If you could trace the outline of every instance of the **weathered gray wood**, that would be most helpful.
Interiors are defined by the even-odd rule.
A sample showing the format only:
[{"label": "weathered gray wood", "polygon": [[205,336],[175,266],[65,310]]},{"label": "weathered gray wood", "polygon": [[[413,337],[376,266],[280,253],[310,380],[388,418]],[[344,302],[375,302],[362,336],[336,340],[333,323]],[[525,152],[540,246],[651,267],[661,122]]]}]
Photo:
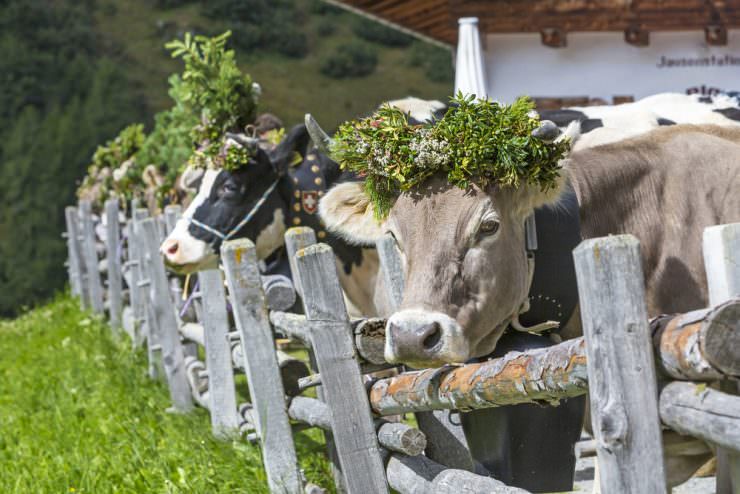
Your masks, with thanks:
[{"label": "weathered gray wood", "polygon": [[708,284],[710,305],[717,305],[733,297],[740,296],[740,223],[708,227],[704,230],[703,239],[703,251]]},{"label": "weathered gray wood", "polygon": [[163,215],[160,214],[154,217],[155,221],[156,229],[158,236],[160,246],[165,239],[167,235],[167,228],[166,221]]},{"label": "weathered gray wood", "polygon": [[92,207],[90,201],[80,201],[79,206],[79,211],[81,223],[81,233],[83,237],[82,247],[83,259],[86,268],[87,286],[89,291],[90,309],[97,314],[101,314],[104,312],[102,284],[98,267],[98,257],[96,247],[96,241],[92,216]]},{"label": "weathered gray wood", "polygon": [[426,447],[426,437],[420,430],[402,423],[394,422],[385,422],[380,425],[377,431],[379,444],[389,450],[402,453],[411,456],[416,456],[422,453]]},{"label": "weathered gray wood", "polygon": [[211,404],[208,394],[208,389],[209,385],[205,363],[192,356],[186,356],[184,360],[185,364],[186,374],[190,388],[192,397],[195,403],[204,408],[210,410]]},{"label": "weathered gray wood", "polygon": [[663,422],[677,432],[701,438],[734,451],[740,454],[740,397],[731,395],[711,388],[705,385],[688,382],[671,382],[660,393],[660,416]]},{"label": "weathered gray wood", "polygon": [[588,389],[585,341],[580,337],[548,347],[521,352],[509,352],[504,356],[477,363],[407,372],[375,381],[370,391],[370,402],[374,411],[381,415],[392,415],[401,413],[459,408],[467,410],[525,403],[556,402],[561,399],[585,394]]},{"label": "weathered gray wood", "polygon": [[204,328],[201,324],[197,323],[185,323],[178,328],[183,337],[192,342],[194,342],[202,346],[205,346]]},{"label": "weathered gray wood", "polygon": [[296,303],[296,292],[290,279],[286,276],[277,274],[279,275],[270,275],[262,276],[263,289],[267,306],[271,310],[277,310],[282,311],[290,309]]},{"label": "weathered gray wood", "polygon": [[[300,275],[296,267],[295,256],[298,251],[316,243],[316,237],[315,233],[311,228],[305,227],[294,227],[289,229],[285,234],[286,252],[288,256],[293,282],[297,293],[302,299],[301,284],[299,278]],[[332,472],[336,487],[338,493],[346,493],[346,488],[337,452],[334,443],[331,432],[325,431],[324,435],[327,451],[327,455],[331,463]],[[320,400],[324,400],[324,393],[322,388],[317,388],[317,396]],[[309,342],[309,354],[312,364],[315,365],[315,359]]]},{"label": "weathered gray wood", "polygon": [[656,346],[656,359],[660,365],[658,369],[674,379],[700,381],[715,381],[727,378],[740,377],[740,297],[728,301],[712,309],[702,309],[673,317],[663,316],[652,321],[653,339]]},{"label": "weathered gray wood", "polygon": [[656,377],[645,303],[644,280],[640,259],[639,241],[631,235],[620,235],[583,241],[574,251],[574,255],[584,333],[587,342],[588,372],[592,425],[598,445],[597,454],[599,464],[601,489],[603,493],[639,492],[644,493],[666,493],[660,426],[657,405]]},{"label": "weathered gray wood", "polygon": [[294,227],[287,230],[284,236],[286,245],[286,250],[288,257],[294,285],[299,296],[302,296],[301,291],[301,284],[298,277],[300,276],[296,267],[295,260],[295,256],[298,251],[316,243],[316,237],[315,233],[311,228],[305,227]]},{"label": "weathered gray wood", "polygon": [[236,394],[231,356],[231,350],[228,336],[229,330],[229,325],[223,281],[220,270],[214,269],[199,272],[199,278],[204,304],[203,322],[206,363],[209,379],[209,393],[212,429],[215,437],[228,438],[236,434],[238,427]]},{"label": "weathered gray wood", "polygon": [[[276,353],[280,375],[284,390],[286,396],[290,397],[298,395],[302,392],[300,385],[301,380],[310,374],[308,367],[305,362],[277,349]],[[244,364],[243,347],[240,341],[232,343],[231,355],[234,367],[245,372]]]},{"label": "weathered gray wood", "polygon": [[288,409],[288,414],[291,419],[306,423],[314,427],[318,427],[325,430],[331,430],[331,410],[327,404],[317,399],[301,396],[297,396],[291,399]]},{"label": "weathered gray wood", "polygon": [[164,210],[164,214],[166,229],[166,234],[169,235],[175,227],[177,222],[182,214],[182,207],[179,205],[167,205]]},{"label": "weathered gray wood", "polygon": [[387,464],[387,473],[390,486],[401,494],[476,494],[480,493],[493,494],[527,494],[526,490],[514,487],[510,487],[492,478],[479,475],[461,469],[447,469],[442,465],[424,456],[410,457],[394,453]]},{"label": "weathered gray wood", "polygon": [[403,295],[404,285],[404,274],[402,262],[397,247],[396,242],[392,235],[387,234],[375,242],[380,260],[380,266],[386,288],[389,292],[388,297],[392,311],[395,311],[400,305]]},{"label": "weathered gray wood", "polygon": [[328,491],[315,484],[311,483],[307,483],[304,490],[304,494],[327,494]]},{"label": "weathered gray wood", "polygon": [[275,311],[270,311],[270,320],[276,332],[290,338],[296,339],[305,345],[310,344],[310,340],[307,321],[304,315]]},{"label": "weathered gray wood", "polygon": [[373,364],[381,365],[386,363],[384,355],[385,339],[385,331],[386,319],[382,318],[371,318],[364,319],[354,324],[354,337],[356,348],[360,356],[366,361]]},{"label": "weathered gray wood", "polygon": [[[131,277],[130,294],[134,320],[134,333],[132,337],[132,342],[135,347],[141,346],[148,338],[149,330],[147,326],[149,296],[146,288],[139,285],[145,278],[144,274],[145,269],[143,257],[144,249],[144,239],[140,232],[139,223],[148,217],[148,210],[141,208],[135,208],[132,213],[132,217],[129,226],[128,252]],[[154,364],[150,350],[150,366]]]},{"label": "weathered gray wood", "polygon": [[[428,443],[426,453],[429,458],[446,466],[470,471],[474,470],[474,463],[468,447],[464,432],[460,423],[453,423],[450,419],[448,411],[430,411],[416,413],[417,423],[426,436]],[[402,301],[404,286],[403,266],[396,242],[392,235],[387,234],[376,242],[383,282],[386,293],[385,299],[389,310],[389,314],[397,310]]]},{"label": "weathered gray wood", "polygon": [[169,293],[167,279],[164,264],[159,254],[159,237],[154,219],[144,219],[140,224],[144,240],[145,257],[149,267],[150,289],[150,298],[157,325],[162,354],[162,358],[173,405],[178,411],[189,411],[192,407],[192,400],[184,366],[184,357],[179,335],[174,307]]},{"label": "weathered gray wood", "polygon": [[67,233],[66,238],[69,255],[69,265],[73,279],[69,280],[74,294],[80,297],[80,304],[84,309],[88,295],[85,284],[84,265],[82,258],[79,240],[79,217],[77,208],[70,206],[65,208],[65,217]]},{"label": "weathered gray wood", "polygon": [[[710,305],[717,305],[733,297],[740,295],[740,223],[708,227],[703,232],[703,250],[705,269],[707,277]],[[719,447],[717,451],[717,494],[740,494],[740,457]],[[722,389],[733,394],[737,394],[738,388],[736,383],[722,383]]]},{"label": "weathered gray wood", "polygon": [[[406,424],[400,423],[392,423],[378,418],[375,422],[379,445],[391,451],[398,452],[411,456],[419,455],[424,451],[426,444],[426,438],[421,431]],[[331,410],[327,404],[319,400],[301,396],[297,396],[291,400],[288,410],[288,414],[292,419],[327,430],[331,430]]]},{"label": "weathered gray wood", "polygon": [[271,492],[301,493],[302,484],[284,398],[285,393],[282,384],[262,288],[255,247],[247,238],[224,242],[221,251],[234,317],[243,348],[248,348],[249,352],[243,352],[244,362],[252,399],[255,411],[255,426],[262,444],[263,457]]},{"label": "weathered gray wood", "polygon": [[596,456],[596,451],[597,443],[595,439],[588,439],[586,440],[581,440],[575,444],[575,453],[577,459]]},{"label": "weathered gray wood", "polygon": [[388,492],[384,471],[368,401],[357,361],[354,359],[353,338],[341,288],[339,284],[333,252],[328,245],[317,244],[298,251],[295,256],[295,263],[299,276],[305,312],[309,323],[311,340],[319,371],[322,376],[322,388],[325,400],[332,410],[332,430],[347,488],[349,493]]},{"label": "weathered gray wood", "polygon": [[122,294],[123,287],[122,283],[121,266],[121,260],[119,254],[120,233],[119,216],[119,204],[117,199],[111,199],[105,202],[106,226],[106,248],[108,280],[108,290],[109,312],[110,324],[115,329],[121,328],[122,322],[122,309],[123,305]]}]

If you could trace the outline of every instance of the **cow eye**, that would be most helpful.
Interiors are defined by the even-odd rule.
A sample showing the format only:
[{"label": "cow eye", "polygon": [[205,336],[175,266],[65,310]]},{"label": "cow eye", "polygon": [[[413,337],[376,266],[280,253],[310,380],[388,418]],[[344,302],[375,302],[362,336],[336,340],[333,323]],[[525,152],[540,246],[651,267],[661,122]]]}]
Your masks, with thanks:
[{"label": "cow eye", "polygon": [[230,194],[235,194],[239,191],[239,187],[235,184],[230,182],[225,182],[223,188],[224,186],[224,192]]},{"label": "cow eye", "polygon": [[497,220],[491,218],[485,219],[481,222],[479,229],[479,233],[483,235],[493,235],[498,231],[500,224]]}]

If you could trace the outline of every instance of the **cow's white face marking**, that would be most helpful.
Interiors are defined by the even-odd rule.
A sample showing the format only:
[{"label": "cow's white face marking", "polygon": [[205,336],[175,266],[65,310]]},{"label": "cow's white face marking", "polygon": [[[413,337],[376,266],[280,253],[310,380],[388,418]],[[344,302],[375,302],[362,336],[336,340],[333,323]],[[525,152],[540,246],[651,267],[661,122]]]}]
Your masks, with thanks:
[{"label": "cow's white face marking", "polygon": [[217,266],[218,257],[207,243],[192,236],[189,232],[190,219],[199,206],[204,203],[210,195],[214,182],[220,171],[210,169],[205,171],[200,189],[192,202],[178,221],[174,229],[161,245],[160,250],[163,255],[168,266],[180,272],[187,273]]},{"label": "cow's white face marking", "polygon": [[273,216],[273,220],[257,237],[255,244],[256,248],[256,252],[258,259],[265,259],[284,243],[284,236],[286,228],[284,215],[282,209],[275,209]]}]

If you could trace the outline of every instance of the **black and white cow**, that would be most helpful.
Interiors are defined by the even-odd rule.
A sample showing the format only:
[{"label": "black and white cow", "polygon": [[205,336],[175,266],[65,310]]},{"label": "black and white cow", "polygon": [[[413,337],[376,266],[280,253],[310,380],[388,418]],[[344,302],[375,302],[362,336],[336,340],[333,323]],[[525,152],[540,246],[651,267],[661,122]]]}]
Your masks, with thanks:
[{"label": "black and white cow", "polygon": [[630,103],[611,105],[563,108],[556,110],[542,110],[538,112],[543,120],[551,120],[564,130],[573,121],[580,121],[581,137],[576,144],[574,150],[579,150],[617,141],[642,134],[660,126],[680,124],[713,124],[726,126],[740,124],[740,102],[737,97],[728,95],[703,96],[674,93],[661,93]]},{"label": "black and white cow", "polygon": [[[279,145],[270,151],[254,146],[254,155],[244,167],[230,171],[222,169],[186,170],[181,178],[184,184],[199,191],[171,233],[162,244],[160,249],[169,268],[175,272],[188,273],[217,266],[220,245],[225,239],[248,238],[255,243],[258,258],[265,263],[268,273],[289,274],[284,245],[284,233],[289,226],[307,226],[316,230],[318,239],[332,246],[337,257],[339,276],[348,299],[361,314],[374,315],[373,296],[378,263],[374,250],[349,245],[326,231],[317,214],[319,200],[329,186],[348,178],[333,161],[312,149],[305,125],[300,125],[293,128]],[[246,145],[244,136],[231,136],[229,145]]]}]

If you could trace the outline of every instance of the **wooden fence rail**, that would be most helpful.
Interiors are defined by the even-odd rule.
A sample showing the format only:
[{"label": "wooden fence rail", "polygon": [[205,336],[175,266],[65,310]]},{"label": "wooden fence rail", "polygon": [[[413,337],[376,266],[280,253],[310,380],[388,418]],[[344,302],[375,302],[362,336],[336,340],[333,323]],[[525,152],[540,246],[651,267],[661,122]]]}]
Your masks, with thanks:
[{"label": "wooden fence rail", "polygon": [[[182,283],[168,278],[158,249],[164,234],[172,230],[182,210],[168,206],[163,218],[149,218],[147,211],[133,206],[133,218],[121,227],[117,201],[105,204],[108,301],[104,306],[90,204],[66,209],[69,283],[85,307],[101,313],[106,305],[112,327],[121,326],[121,314],[133,313],[132,341],[146,344],[153,378],[162,367],[175,411],[188,411],[195,403],[209,410],[214,435],[228,439],[241,431],[260,442],[271,493],[323,492],[318,486],[306,483],[298,464],[292,433],[308,426],[324,430],[338,491],[356,493],[397,491],[403,494],[477,492],[516,494],[527,492],[476,473],[460,427],[452,423],[446,410],[467,410],[523,403],[550,403],[589,392],[602,492],[666,492],[660,436],[662,425],[715,444],[724,451],[727,477],[740,476],[740,401],[727,383],[719,390],[703,384],[721,382],[736,384],[740,374],[740,273],[736,268],[740,242],[740,224],[708,228],[704,245],[712,305],[709,309],[647,320],[638,241],[627,235],[585,241],[574,252],[585,336],[545,348],[508,354],[479,363],[403,372],[389,377],[370,376],[371,372],[395,367],[384,362],[384,319],[349,320],[330,247],[317,243],[312,229],[290,229],[285,238],[294,280],[260,275],[254,244],[245,239],[224,242],[221,253],[227,290],[220,270],[201,271],[195,301],[198,322],[180,321]],[[403,293],[402,265],[392,237],[378,241],[385,298],[397,308]],[[290,338],[308,349],[314,374],[300,361],[276,349],[275,334]],[[233,372],[246,372],[252,402],[238,405]],[[416,412],[420,429],[380,417]],[[306,315],[283,312],[293,306],[298,292]],[[299,396],[307,388],[316,388],[318,398]],[[205,362],[198,360],[194,344],[204,347]],[[129,306],[125,306],[122,274],[128,288]],[[226,300],[230,303],[236,329],[232,331]]]}]

